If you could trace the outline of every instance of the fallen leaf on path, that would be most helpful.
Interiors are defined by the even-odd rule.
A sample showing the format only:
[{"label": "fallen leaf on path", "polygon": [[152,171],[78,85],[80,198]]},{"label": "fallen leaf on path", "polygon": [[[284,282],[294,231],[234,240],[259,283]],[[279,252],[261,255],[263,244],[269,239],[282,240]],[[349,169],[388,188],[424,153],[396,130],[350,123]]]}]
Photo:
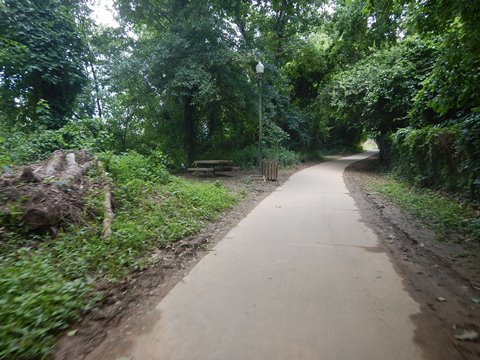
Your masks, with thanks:
[{"label": "fallen leaf on path", "polygon": [[476,331],[466,330],[464,330],[461,334],[455,335],[455,337],[457,340],[464,341],[475,341],[477,338],[478,340],[479,335]]},{"label": "fallen leaf on path", "polygon": [[73,336],[77,333],[77,329],[73,330],[70,331],[66,333],[68,334],[66,334],[68,338],[69,337]]}]

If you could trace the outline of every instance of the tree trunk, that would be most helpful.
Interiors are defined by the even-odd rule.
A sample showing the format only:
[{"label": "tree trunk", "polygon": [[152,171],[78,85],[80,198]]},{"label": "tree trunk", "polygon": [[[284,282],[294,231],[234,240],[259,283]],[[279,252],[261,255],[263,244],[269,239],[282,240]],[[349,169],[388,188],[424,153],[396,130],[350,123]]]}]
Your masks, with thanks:
[{"label": "tree trunk", "polygon": [[43,166],[37,169],[35,172],[48,177],[55,177],[57,178],[75,180],[80,179],[93,164],[94,162],[85,151],[81,151],[66,153],[61,150],[56,150],[53,154],[48,162]]},{"label": "tree trunk", "polygon": [[192,102],[192,97],[190,96],[185,97],[184,112],[185,137],[185,148],[187,153],[188,163],[191,164],[195,159],[195,127],[194,110]]},{"label": "tree trunk", "polygon": [[91,63],[90,62],[90,66],[94,82],[95,98],[96,105],[99,118],[102,118],[102,110],[100,96],[100,92],[99,83],[96,75],[96,71],[93,64]]},{"label": "tree trunk", "polygon": [[214,146],[214,142],[213,142],[216,132],[217,134],[218,123],[217,118],[218,120],[218,112],[219,114],[218,108],[219,108],[217,103],[213,102],[210,106],[209,117],[208,115],[209,123],[209,137],[210,143],[212,147]]},{"label": "tree trunk", "polygon": [[62,168],[62,164],[65,158],[65,153],[60,150],[56,150],[51,157],[46,165],[45,165],[43,173],[47,176],[55,176],[60,172]]}]

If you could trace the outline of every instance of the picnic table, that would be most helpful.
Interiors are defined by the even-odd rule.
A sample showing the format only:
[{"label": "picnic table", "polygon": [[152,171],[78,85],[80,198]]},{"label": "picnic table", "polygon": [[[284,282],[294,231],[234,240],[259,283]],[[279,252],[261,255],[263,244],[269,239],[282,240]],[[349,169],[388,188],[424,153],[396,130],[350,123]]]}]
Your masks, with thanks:
[{"label": "picnic table", "polygon": [[197,173],[211,173],[214,177],[215,172],[222,171],[233,171],[233,167],[230,165],[234,162],[231,160],[198,160],[193,162],[193,166],[187,169],[187,171]]}]

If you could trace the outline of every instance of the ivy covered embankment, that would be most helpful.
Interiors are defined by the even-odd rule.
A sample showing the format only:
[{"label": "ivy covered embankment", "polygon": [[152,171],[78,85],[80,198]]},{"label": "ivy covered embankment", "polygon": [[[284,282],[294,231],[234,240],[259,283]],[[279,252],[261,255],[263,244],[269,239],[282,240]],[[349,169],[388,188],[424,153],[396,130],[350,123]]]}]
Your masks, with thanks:
[{"label": "ivy covered embankment", "polygon": [[388,159],[396,174],[421,186],[427,186],[457,194],[475,203],[480,203],[480,151],[480,113],[465,117],[438,125],[431,125],[418,128],[409,127],[400,129],[390,136],[391,145],[384,150]]}]

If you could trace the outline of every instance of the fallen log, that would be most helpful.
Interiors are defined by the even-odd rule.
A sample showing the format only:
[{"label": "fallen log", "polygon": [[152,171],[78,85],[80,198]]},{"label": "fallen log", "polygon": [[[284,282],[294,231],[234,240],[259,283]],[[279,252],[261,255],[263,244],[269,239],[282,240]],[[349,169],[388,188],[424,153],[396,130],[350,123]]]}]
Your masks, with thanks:
[{"label": "fallen log", "polygon": [[104,190],[105,190],[104,207],[104,216],[103,225],[102,238],[107,238],[111,236],[112,232],[111,228],[114,216],[114,213],[112,209],[112,199],[111,184],[106,184]]},{"label": "fallen log", "polygon": [[71,152],[65,152],[61,150],[56,150],[45,164],[36,170],[35,172],[42,174],[46,177],[51,177],[69,180],[76,180],[81,178],[94,163],[89,154],[85,151]]},{"label": "fallen log", "polygon": [[49,176],[49,177],[58,175],[62,168],[62,163],[64,162],[65,156],[64,152],[61,150],[56,150],[49,159],[47,163],[43,166],[42,172],[45,176]]},{"label": "fallen log", "polygon": [[66,175],[65,178],[76,177],[78,177],[82,175],[83,169],[77,162],[75,158],[75,154],[73,153],[69,153],[65,155],[66,165],[66,167],[64,173]]}]

